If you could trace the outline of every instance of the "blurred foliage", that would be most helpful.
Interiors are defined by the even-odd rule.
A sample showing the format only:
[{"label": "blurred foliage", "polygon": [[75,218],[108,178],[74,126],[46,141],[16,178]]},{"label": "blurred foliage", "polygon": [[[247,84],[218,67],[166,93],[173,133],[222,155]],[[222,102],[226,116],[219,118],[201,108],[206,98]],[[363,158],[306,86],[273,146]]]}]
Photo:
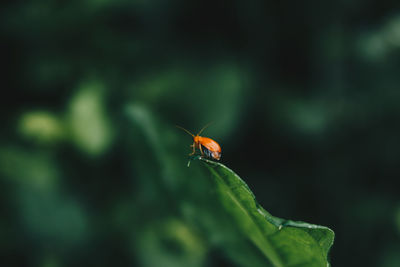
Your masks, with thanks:
[{"label": "blurred foliage", "polygon": [[244,177],[262,206],[276,216],[326,225],[335,231],[336,237],[330,256],[332,266],[400,266],[399,192],[396,182],[400,175],[398,156],[400,149],[399,100],[400,10],[396,1],[277,2],[265,1],[105,1],[4,1],[0,10],[1,54],[5,67],[2,73],[3,95],[0,99],[0,210],[0,266],[266,266],[260,250],[231,222],[231,218],[218,203],[213,182],[204,166],[194,164],[186,168],[190,137],[174,128],[175,123],[195,132],[208,122],[215,122],[203,134],[217,140],[222,146],[222,162]]}]

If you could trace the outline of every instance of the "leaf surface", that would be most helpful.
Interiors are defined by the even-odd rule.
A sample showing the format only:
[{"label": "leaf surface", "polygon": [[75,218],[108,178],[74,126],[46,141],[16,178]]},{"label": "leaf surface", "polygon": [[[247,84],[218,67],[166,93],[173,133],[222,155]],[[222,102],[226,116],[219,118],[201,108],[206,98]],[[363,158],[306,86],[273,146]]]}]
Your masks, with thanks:
[{"label": "leaf surface", "polygon": [[243,232],[258,248],[273,266],[279,267],[290,266],[324,267],[329,266],[328,257],[329,250],[333,243],[334,237],[334,232],[327,227],[301,222],[282,219],[273,216],[260,206],[257,202],[254,195],[245,182],[233,171],[222,164],[196,156],[192,158],[203,162],[215,180],[218,190],[218,194],[226,211],[232,215],[232,223],[235,223]]}]

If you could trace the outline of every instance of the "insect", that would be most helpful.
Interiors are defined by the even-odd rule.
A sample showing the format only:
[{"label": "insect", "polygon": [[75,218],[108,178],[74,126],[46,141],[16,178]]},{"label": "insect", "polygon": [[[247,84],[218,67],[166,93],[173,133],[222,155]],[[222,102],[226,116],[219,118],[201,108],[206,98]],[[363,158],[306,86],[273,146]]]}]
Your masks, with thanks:
[{"label": "insect", "polygon": [[194,135],[190,132],[184,128],[176,125],[176,127],[177,127],[183,130],[189,134],[193,137],[193,144],[190,146],[193,148],[193,152],[188,155],[194,155],[195,153],[195,149],[197,148],[201,151],[201,155],[205,155],[206,157],[211,158],[216,160],[220,160],[221,156],[221,148],[219,144],[215,141],[210,138],[206,137],[199,136],[205,128],[209,126],[211,124],[208,124],[202,128],[199,132],[198,134]]}]

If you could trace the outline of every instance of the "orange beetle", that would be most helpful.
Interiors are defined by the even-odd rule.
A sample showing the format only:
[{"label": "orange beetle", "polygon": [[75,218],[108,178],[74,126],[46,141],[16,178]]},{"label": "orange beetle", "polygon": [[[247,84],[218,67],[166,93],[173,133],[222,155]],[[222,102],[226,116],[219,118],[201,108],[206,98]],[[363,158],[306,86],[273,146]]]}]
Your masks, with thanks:
[{"label": "orange beetle", "polygon": [[193,137],[193,144],[190,146],[193,148],[193,152],[188,155],[194,155],[196,147],[200,150],[201,154],[213,159],[220,160],[221,156],[221,148],[219,144],[215,141],[209,138],[205,137],[199,136],[204,129],[210,125],[208,124],[204,126],[196,136],[184,128],[176,125],[176,127],[177,127],[183,130],[189,134]]}]

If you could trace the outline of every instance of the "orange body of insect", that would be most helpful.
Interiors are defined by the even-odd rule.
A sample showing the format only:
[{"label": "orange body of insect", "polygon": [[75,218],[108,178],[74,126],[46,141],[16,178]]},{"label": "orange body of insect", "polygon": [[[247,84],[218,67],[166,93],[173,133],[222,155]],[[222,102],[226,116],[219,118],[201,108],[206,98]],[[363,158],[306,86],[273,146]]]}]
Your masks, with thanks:
[{"label": "orange body of insect", "polygon": [[190,146],[193,148],[193,152],[188,155],[194,155],[195,153],[195,149],[197,148],[201,151],[201,155],[205,155],[205,156],[216,160],[220,160],[221,156],[221,148],[219,144],[215,141],[210,138],[206,137],[199,136],[201,133],[208,125],[204,126],[197,135],[193,135],[192,133],[185,129],[179,126],[176,126],[179,128],[183,130],[189,134],[193,137],[193,144]]}]

